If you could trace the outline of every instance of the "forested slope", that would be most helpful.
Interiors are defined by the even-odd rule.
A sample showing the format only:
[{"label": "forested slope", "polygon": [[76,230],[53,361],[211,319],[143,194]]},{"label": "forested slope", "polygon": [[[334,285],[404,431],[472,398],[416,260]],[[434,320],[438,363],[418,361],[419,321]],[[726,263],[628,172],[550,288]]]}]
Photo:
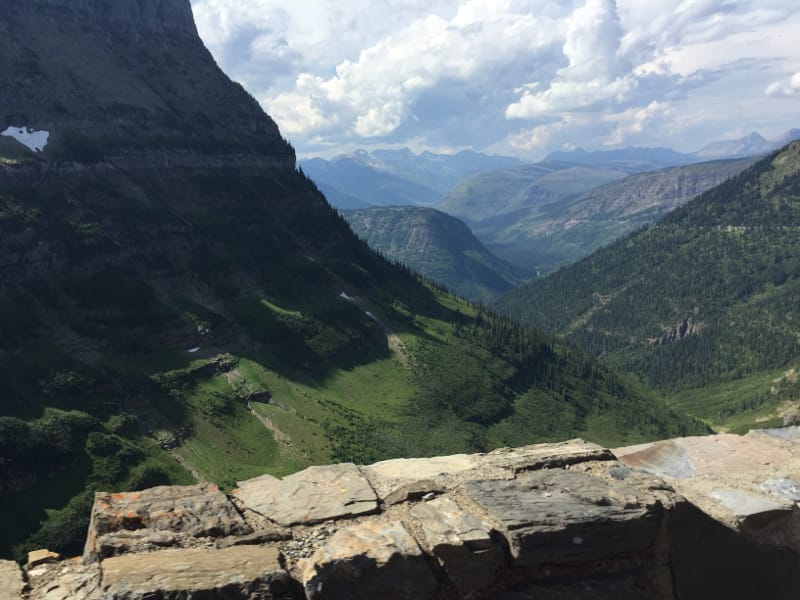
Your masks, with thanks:
[{"label": "forested slope", "polygon": [[663,220],[598,251],[583,260],[503,297],[496,308],[524,322],[564,336],[611,363],[663,389],[705,386],[787,366],[800,357],[800,144],[794,143],[666,216]]}]

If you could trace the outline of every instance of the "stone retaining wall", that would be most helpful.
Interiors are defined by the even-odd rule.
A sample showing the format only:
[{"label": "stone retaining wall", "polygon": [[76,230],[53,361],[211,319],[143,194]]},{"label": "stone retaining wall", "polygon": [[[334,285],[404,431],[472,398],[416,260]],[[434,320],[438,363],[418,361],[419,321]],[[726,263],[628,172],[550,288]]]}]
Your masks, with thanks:
[{"label": "stone retaining wall", "polygon": [[227,496],[212,485],[161,487],[134,493],[96,495],[84,556],[64,561],[48,552],[33,553],[24,571],[12,563],[0,563],[0,589],[14,599],[46,600],[217,598],[401,600],[495,598],[502,600],[588,598],[796,598],[800,583],[798,500],[800,496],[800,433],[793,439],[766,434],[689,438],[611,451],[579,440],[495,451],[487,454],[387,461],[364,467],[348,464],[314,467],[281,479],[267,475],[243,482]]}]

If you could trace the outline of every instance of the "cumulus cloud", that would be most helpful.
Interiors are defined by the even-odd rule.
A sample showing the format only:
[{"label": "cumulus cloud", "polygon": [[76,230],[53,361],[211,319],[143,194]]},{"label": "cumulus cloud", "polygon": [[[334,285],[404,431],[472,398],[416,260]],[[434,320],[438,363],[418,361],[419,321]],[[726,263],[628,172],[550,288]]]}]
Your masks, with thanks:
[{"label": "cumulus cloud", "polygon": [[636,83],[628,76],[628,71],[619,54],[620,41],[623,35],[615,0],[587,0],[586,4],[573,12],[566,20],[563,53],[568,62],[567,66],[559,70],[556,79],[544,90],[538,93],[536,84],[530,84],[519,100],[507,107],[506,114],[508,118],[530,119],[551,113],[581,109],[611,98],[624,96]]},{"label": "cumulus cloud", "polygon": [[[412,115],[414,106],[428,90],[459,85],[464,94],[478,104],[503,76],[499,71],[505,71],[510,80],[504,83],[505,90],[522,73],[536,72],[539,68],[535,63],[529,64],[526,59],[547,53],[548,49],[559,41],[557,24],[551,19],[530,10],[531,2],[516,2],[512,0],[472,0],[462,5],[451,19],[433,15],[413,22],[360,52],[355,61],[345,60],[337,66],[332,77],[314,77],[306,73],[299,75],[294,89],[266,100],[267,108],[291,132],[320,135],[333,123],[345,129],[341,133],[367,138],[385,136],[395,131]],[[301,111],[296,110],[302,99],[311,97],[312,106],[307,106]]]},{"label": "cumulus cloud", "polygon": [[630,143],[631,138],[637,137],[643,133],[647,127],[651,127],[655,120],[662,119],[668,115],[670,109],[667,103],[655,101],[644,107],[634,107],[615,114],[606,115],[603,120],[616,126],[605,141],[605,146],[618,146],[624,143]]},{"label": "cumulus cloud", "polygon": [[765,91],[765,95],[773,97],[784,97],[789,98],[800,95],[800,72],[793,75],[788,81],[778,81],[770,84]]},{"label": "cumulus cloud", "polygon": [[[225,70],[255,94],[302,154],[325,148],[412,144],[417,148],[468,147],[535,156],[551,148],[578,145],[594,147],[652,140],[685,147],[692,130],[686,123],[705,123],[702,135],[713,135],[714,128],[729,130],[733,121],[763,123],[763,102],[781,103],[786,129],[800,121],[800,107],[788,111],[784,98],[800,96],[800,51],[792,41],[800,20],[800,8],[791,0],[473,0],[312,0],[290,3],[280,0],[191,0],[201,35]],[[725,120],[723,112],[734,96],[740,109]],[[672,142],[656,137],[655,133],[685,136]]]}]

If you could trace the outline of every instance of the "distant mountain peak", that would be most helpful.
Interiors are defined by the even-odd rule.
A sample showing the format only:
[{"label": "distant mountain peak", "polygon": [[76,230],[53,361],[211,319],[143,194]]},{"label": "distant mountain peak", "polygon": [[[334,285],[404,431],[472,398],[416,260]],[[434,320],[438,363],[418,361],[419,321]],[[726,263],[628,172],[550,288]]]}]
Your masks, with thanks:
[{"label": "distant mountain peak", "polygon": [[800,135],[800,131],[792,130],[772,140],[768,140],[756,131],[752,132],[742,138],[717,141],[709,144],[693,155],[697,160],[709,160],[729,158],[738,158],[763,154],[777,150]]}]

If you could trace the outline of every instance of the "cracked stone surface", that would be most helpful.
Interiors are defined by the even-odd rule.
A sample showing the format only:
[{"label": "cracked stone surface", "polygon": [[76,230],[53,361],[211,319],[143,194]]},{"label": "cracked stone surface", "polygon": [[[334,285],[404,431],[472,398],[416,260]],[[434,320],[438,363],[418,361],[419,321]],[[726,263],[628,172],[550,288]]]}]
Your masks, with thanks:
[{"label": "cracked stone surface", "polygon": [[102,596],[100,586],[100,569],[98,563],[84,564],[78,560],[67,560],[57,563],[46,563],[28,570],[27,573],[32,590],[27,600],[100,600]]},{"label": "cracked stone surface", "polygon": [[378,510],[378,499],[372,487],[359,468],[352,464],[345,463],[336,465],[311,467],[281,479],[265,476],[241,482],[233,494],[248,508],[284,526],[319,523],[327,520],[347,518],[374,512]]},{"label": "cracked stone surface", "polygon": [[514,480],[468,482],[465,487],[466,494],[500,524],[508,542],[515,566],[533,566],[549,562],[566,563],[640,554],[654,541],[662,508],[652,495],[620,482],[613,482],[586,474],[555,469],[522,473]]},{"label": "cracked stone surface", "polygon": [[154,600],[224,598],[257,598],[265,600],[291,598],[289,574],[282,569],[278,549],[261,546],[238,546],[221,550],[189,549],[167,550],[149,553],[125,555],[104,560],[101,564],[103,574],[102,585],[103,598],[131,600]]},{"label": "cracked stone surface", "polygon": [[486,589],[492,584],[503,562],[503,550],[492,537],[490,525],[478,517],[463,510],[450,498],[442,497],[429,502],[417,504],[411,511],[411,515],[417,518],[420,522],[426,543],[447,574],[449,579],[460,595],[467,597]]}]

